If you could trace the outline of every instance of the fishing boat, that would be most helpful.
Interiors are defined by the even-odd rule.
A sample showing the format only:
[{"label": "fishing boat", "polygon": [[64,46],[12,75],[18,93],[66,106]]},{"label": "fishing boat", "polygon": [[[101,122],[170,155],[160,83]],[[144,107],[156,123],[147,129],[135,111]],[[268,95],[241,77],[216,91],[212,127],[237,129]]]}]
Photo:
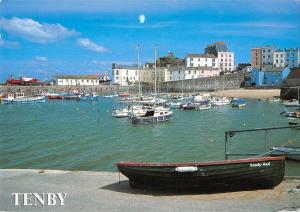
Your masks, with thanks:
[{"label": "fishing boat", "polygon": [[162,122],[170,121],[172,117],[173,112],[168,110],[162,111],[157,110],[153,109],[148,109],[145,115],[133,116],[130,117],[131,122],[135,124],[146,124]]},{"label": "fishing boat", "polygon": [[196,107],[195,103],[191,102],[187,102],[189,103],[181,104],[180,107],[181,109],[186,110],[192,110],[196,108]]},{"label": "fishing boat", "polygon": [[288,159],[300,161],[300,147],[296,147],[280,146],[275,146],[271,148],[271,154],[272,156],[276,156],[280,155],[284,156]]},{"label": "fishing boat", "polygon": [[271,188],[276,186],[282,182],[284,176],[285,166],[285,159],[281,156],[276,157],[265,157],[234,160],[229,160],[214,162],[197,162],[175,163],[153,163],[131,162],[121,162],[117,163],[118,170],[128,178],[131,186],[136,184],[141,185],[152,186],[161,188],[190,189],[208,190],[212,191],[221,187],[231,186],[239,190],[244,189],[252,189]]},{"label": "fishing boat", "polygon": [[24,96],[24,93],[10,93],[6,95],[8,96],[1,99],[1,101],[2,104],[12,104],[17,103],[21,104],[28,103],[44,103],[45,101],[45,96],[41,96],[29,97]]},{"label": "fishing boat", "polygon": [[244,99],[236,98],[231,101],[232,107],[245,107],[246,105],[246,101]]}]

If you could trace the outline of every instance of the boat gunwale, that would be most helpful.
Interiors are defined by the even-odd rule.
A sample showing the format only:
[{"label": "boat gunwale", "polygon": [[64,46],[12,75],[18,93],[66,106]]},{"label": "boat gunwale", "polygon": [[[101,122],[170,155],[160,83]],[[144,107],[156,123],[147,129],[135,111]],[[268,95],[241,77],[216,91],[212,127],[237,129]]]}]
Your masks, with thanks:
[{"label": "boat gunwale", "polygon": [[183,162],[177,163],[179,162],[165,163],[156,163],[138,162],[124,161],[117,163],[118,168],[119,167],[127,167],[131,166],[132,167],[136,166],[141,167],[169,167],[188,166],[201,166],[220,165],[234,164],[245,163],[257,162],[274,161],[283,161],[285,160],[285,156],[277,156],[273,157],[269,157],[253,158],[244,159],[230,160],[219,161],[203,162]]}]

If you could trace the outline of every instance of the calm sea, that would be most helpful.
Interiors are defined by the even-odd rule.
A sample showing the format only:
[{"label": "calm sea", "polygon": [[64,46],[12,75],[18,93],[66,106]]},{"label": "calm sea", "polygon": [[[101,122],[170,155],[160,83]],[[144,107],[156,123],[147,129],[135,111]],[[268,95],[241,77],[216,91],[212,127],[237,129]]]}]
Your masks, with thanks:
[{"label": "calm sea", "polygon": [[[126,119],[115,119],[111,117],[111,110],[118,105],[117,99],[110,99],[100,98],[99,102],[53,101],[48,101],[43,104],[13,105],[0,105],[0,168],[26,168],[49,169],[116,171],[115,163],[119,161],[170,162],[197,161],[212,161],[224,159],[224,131],[264,127],[287,126],[289,120],[279,115],[283,110],[283,106],[278,103],[271,103],[249,100],[246,107],[242,109],[233,108],[229,106],[214,107],[210,110],[204,111],[186,111],[174,110],[173,119],[168,123],[148,125],[133,125]],[[265,136],[264,132],[244,133],[239,133],[230,139],[230,152],[257,152],[261,153],[265,151],[265,137],[267,144],[267,149],[273,145],[291,145],[300,146],[300,130],[289,129],[269,132]],[[300,175],[300,162],[288,161],[286,175]]]}]

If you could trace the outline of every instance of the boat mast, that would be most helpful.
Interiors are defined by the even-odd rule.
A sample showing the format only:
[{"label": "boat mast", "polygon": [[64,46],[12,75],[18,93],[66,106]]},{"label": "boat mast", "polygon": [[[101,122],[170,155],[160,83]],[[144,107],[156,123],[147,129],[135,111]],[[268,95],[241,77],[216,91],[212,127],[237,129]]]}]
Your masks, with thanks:
[{"label": "boat mast", "polygon": [[155,59],[154,57],[155,62],[154,65],[155,63],[154,70],[154,92],[156,96],[156,78],[157,72],[156,74],[157,70],[157,61],[156,63],[157,55],[157,46],[156,44],[154,48],[155,52]]},{"label": "boat mast", "polygon": [[137,63],[138,73],[138,78],[139,92],[139,97],[141,94],[141,89],[140,76],[141,78],[140,69],[140,56],[139,49],[139,45],[137,45],[137,57],[138,65]]}]

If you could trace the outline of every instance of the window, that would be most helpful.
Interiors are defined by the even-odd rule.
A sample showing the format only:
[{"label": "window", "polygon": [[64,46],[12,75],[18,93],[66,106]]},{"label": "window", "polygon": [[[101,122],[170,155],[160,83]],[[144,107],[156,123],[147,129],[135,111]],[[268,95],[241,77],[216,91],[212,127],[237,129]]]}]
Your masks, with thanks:
[{"label": "window", "polygon": [[229,57],[231,57],[231,54],[229,54]]},{"label": "window", "polygon": [[89,80],[87,80],[87,83],[89,83]]},{"label": "window", "polygon": [[179,74],[180,76],[180,72],[179,70]]},{"label": "window", "polygon": [[205,62],[207,62],[207,58],[205,58]]},{"label": "window", "polygon": [[265,55],[262,57],[265,58]]},{"label": "window", "polygon": [[84,80],[81,80],[82,84]]},{"label": "window", "polygon": [[116,70],[116,75],[120,74],[119,73],[119,70]]},{"label": "window", "polygon": [[265,50],[263,50],[263,53],[265,53]]},{"label": "window", "polygon": [[283,58],[283,54],[281,54],[281,58]]},{"label": "window", "polygon": [[126,75],[128,75],[128,70],[126,70]]},{"label": "window", "polygon": [[135,71],[135,76],[137,76],[137,71]]},{"label": "window", "polygon": [[188,74],[191,74],[191,71],[188,71]]},{"label": "window", "polygon": [[268,52],[270,52],[270,49],[268,49]]},{"label": "window", "polygon": [[223,57],[223,54],[221,54],[221,57]]},{"label": "window", "polygon": [[268,58],[270,58],[270,55],[268,55]]}]

